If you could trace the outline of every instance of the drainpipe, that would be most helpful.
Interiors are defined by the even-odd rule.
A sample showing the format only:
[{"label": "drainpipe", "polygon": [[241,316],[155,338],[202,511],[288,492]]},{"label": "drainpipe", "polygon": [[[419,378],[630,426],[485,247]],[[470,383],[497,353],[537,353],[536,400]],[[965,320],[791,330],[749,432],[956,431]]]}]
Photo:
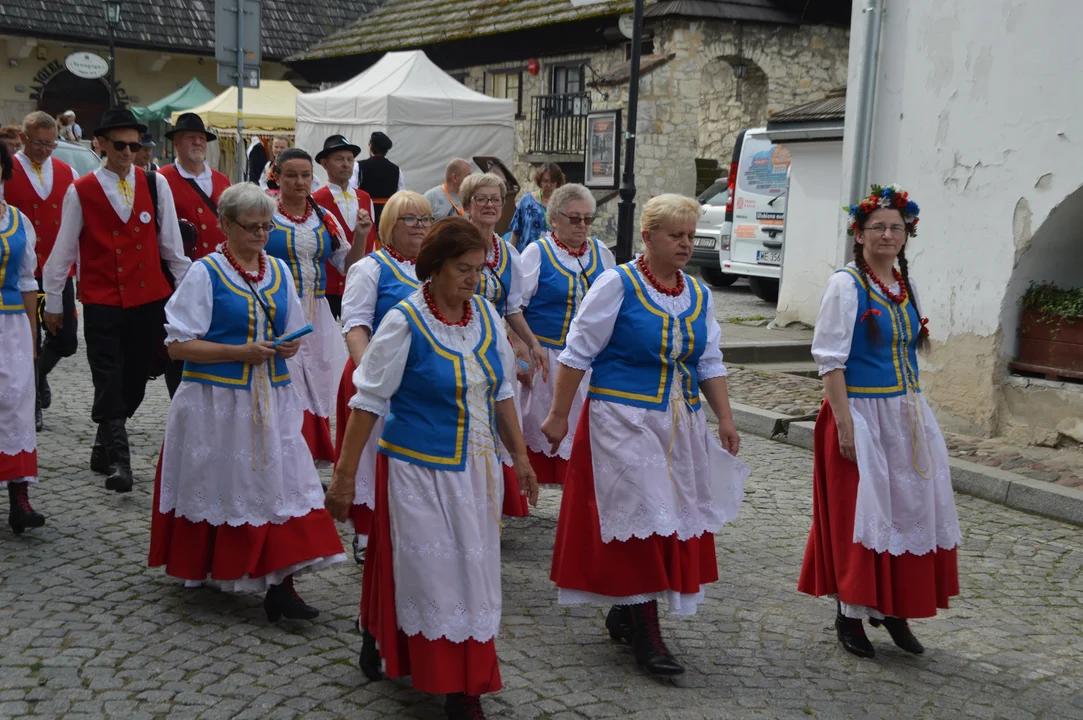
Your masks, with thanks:
[{"label": "drainpipe", "polygon": [[868,192],[868,174],[878,63],[884,0],[868,0],[864,11],[864,42],[860,81],[857,97],[857,109],[854,132],[855,138],[849,189],[849,203],[855,203]]}]

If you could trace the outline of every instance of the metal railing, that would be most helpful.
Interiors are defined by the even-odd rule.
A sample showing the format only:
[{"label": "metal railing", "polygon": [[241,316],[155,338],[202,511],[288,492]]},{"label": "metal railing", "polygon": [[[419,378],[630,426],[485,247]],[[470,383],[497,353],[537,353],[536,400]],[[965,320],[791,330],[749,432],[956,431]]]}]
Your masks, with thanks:
[{"label": "metal railing", "polygon": [[591,110],[591,99],[589,93],[559,94],[540,95],[532,97],[532,108],[530,136],[530,152],[535,153],[570,154],[582,154],[585,150],[586,116]]}]

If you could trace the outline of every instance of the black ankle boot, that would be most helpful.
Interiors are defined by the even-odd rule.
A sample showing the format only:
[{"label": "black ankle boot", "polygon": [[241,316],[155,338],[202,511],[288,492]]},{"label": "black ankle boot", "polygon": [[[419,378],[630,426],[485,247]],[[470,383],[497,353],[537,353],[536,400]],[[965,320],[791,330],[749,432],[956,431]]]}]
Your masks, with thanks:
[{"label": "black ankle boot", "polygon": [[479,696],[473,696],[462,693],[455,693],[446,695],[445,704],[445,710],[448,720],[484,720],[485,716],[481,705]]},{"label": "black ankle boot", "polygon": [[685,670],[670,653],[661,636],[656,601],[650,602],[629,606],[628,610],[631,618],[633,633],[633,649],[637,663],[653,674],[665,676],[681,675]]},{"label": "black ankle boot", "polygon": [[111,441],[108,424],[102,421],[98,426],[90,461],[90,468],[93,472],[104,475],[109,475],[111,472],[110,445]]},{"label": "black ankle boot", "polygon": [[51,389],[47,379],[48,375],[56,366],[59,362],[61,358],[48,344],[45,344],[39,349],[36,370],[37,368],[37,391],[40,401],[42,409],[48,409],[51,405]]},{"label": "black ankle boot", "polygon": [[914,654],[921,654],[925,651],[923,647],[909,629],[908,622],[904,619],[893,617],[886,617],[882,620],[870,618],[870,625],[877,627],[882,625],[887,629],[895,644],[901,649]]},{"label": "black ankle boot", "polygon": [[9,524],[14,534],[21,534],[28,528],[39,528],[45,524],[45,517],[33,509],[29,501],[28,492],[28,482],[8,482],[7,486],[9,498]]},{"label": "black ankle boot", "polygon": [[845,650],[859,657],[866,658],[872,658],[875,654],[874,648],[865,633],[862,621],[859,619],[846,617],[839,611],[836,616],[835,625],[839,641]]},{"label": "black ankle boot", "polygon": [[606,617],[605,625],[611,638],[616,641],[629,645],[633,644],[634,636],[630,615],[627,606],[616,606],[612,606]]},{"label": "black ankle boot", "polygon": [[134,478],[131,470],[129,444],[124,419],[110,420],[108,426],[112,464],[110,469],[110,473],[105,482],[105,487],[119,493],[126,493],[132,490]]},{"label": "black ankle boot", "polygon": [[363,630],[363,642],[359,658],[359,666],[366,678],[373,682],[382,680],[384,677],[381,666],[381,659],[377,647],[375,637],[367,630]]},{"label": "black ankle boot", "polygon": [[36,432],[41,432],[44,428],[42,407],[40,403],[40,398],[36,398],[35,405],[35,428]]},{"label": "black ankle boot", "polygon": [[319,610],[306,604],[294,588],[292,575],[286,578],[281,584],[270,586],[267,591],[264,602],[264,608],[269,621],[274,622],[283,617],[290,619],[315,619],[319,614]]}]

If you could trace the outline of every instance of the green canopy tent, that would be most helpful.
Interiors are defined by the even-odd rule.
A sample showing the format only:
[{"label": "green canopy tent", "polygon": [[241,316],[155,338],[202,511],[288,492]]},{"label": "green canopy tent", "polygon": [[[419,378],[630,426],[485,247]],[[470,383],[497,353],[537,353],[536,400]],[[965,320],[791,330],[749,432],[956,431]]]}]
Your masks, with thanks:
[{"label": "green canopy tent", "polygon": [[197,79],[193,78],[189,83],[167,96],[147,106],[132,106],[130,109],[139,121],[145,123],[168,120],[174,112],[187,110],[198,106],[214,98],[216,94],[209,90]]}]

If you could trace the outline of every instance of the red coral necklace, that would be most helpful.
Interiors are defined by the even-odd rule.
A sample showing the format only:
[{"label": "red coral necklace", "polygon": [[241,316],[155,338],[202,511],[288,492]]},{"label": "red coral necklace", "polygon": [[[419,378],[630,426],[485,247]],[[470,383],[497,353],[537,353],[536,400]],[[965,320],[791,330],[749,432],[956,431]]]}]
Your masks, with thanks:
[{"label": "red coral necklace", "polygon": [[558,239],[554,233],[551,237],[556,245],[558,247],[568,254],[573,257],[580,257],[584,256],[588,249],[588,243],[584,242],[582,246],[577,250],[573,250]]},{"label": "red coral necklace", "polygon": [[683,275],[679,270],[677,273],[677,282],[675,288],[669,288],[661,284],[653,274],[647,265],[645,260],[645,256],[641,255],[638,260],[638,267],[640,271],[652,286],[659,292],[667,296],[676,297],[681,295],[684,290],[684,282]]},{"label": "red coral necklace", "polygon": [[430,284],[426,283],[423,287],[423,296],[428,308],[434,317],[443,324],[450,326],[466,327],[470,322],[472,315],[472,309],[471,302],[468,300],[463,302],[463,315],[462,319],[456,322],[449,321],[441,312],[437,306],[431,294],[430,288]]},{"label": "red coral necklace", "polygon": [[401,263],[407,263],[411,265],[416,265],[416,258],[407,258],[397,251],[390,245],[385,245],[384,248],[392,258]]},{"label": "red coral necklace", "polygon": [[898,294],[891,292],[887,285],[871,270],[867,263],[862,262],[862,268],[865,274],[881,291],[883,295],[892,301],[897,304],[901,304],[907,299],[907,291],[906,286],[898,269],[892,267],[892,272],[895,282],[899,285],[900,291]]},{"label": "red coral necklace", "polygon": [[308,220],[312,212],[311,204],[306,201],[305,206],[305,211],[303,215],[298,217],[291,214],[285,210],[281,200],[278,201],[278,209],[279,213],[292,223],[296,225],[304,225]]},{"label": "red coral necklace", "polygon": [[258,271],[254,273],[246,270],[242,267],[230,251],[225,243],[222,243],[219,248],[223,255],[227,260],[235,271],[243,278],[252,283],[258,283],[263,280],[266,270],[266,257],[264,253],[260,251],[259,258],[259,267]]}]

